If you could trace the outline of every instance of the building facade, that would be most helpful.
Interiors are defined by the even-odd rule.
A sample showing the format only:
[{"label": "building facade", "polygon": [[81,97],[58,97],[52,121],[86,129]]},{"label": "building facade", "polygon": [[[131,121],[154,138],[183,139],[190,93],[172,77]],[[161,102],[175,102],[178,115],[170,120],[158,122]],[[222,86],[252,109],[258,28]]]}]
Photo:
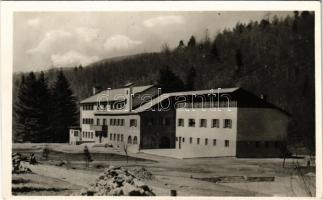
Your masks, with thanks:
[{"label": "building facade", "polygon": [[215,91],[209,90],[169,93],[161,93],[159,89],[153,85],[136,87],[132,85],[128,85],[123,88],[102,91],[80,102],[80,129],[71,129],[70,134],[70,144],[78,144],[87,142],[108,144],[118,148],[126,148],[132,152],[143,152],[165,156],[181,158],[230,156],[237,157],[277,157],[281,155],[287,137],[289,114],[260,98],[240,88],[233,88],[219,89]]}]

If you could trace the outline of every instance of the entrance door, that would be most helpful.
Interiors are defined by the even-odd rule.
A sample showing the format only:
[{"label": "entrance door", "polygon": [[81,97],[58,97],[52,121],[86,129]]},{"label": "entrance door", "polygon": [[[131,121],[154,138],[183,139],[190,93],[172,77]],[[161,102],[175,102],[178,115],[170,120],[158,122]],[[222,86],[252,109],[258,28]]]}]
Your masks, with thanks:
[{"label": "entrance door", "polygon": [[181,149],[181,144],[182,138],[180,137],[178,138],[179,144],[179,149]]}]

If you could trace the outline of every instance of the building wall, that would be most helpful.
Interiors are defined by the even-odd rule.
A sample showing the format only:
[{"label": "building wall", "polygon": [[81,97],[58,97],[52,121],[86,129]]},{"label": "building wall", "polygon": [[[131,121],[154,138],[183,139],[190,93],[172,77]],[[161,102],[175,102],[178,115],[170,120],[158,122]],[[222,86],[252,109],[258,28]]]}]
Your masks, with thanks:
[{"label": "building wall", "polygon": [[[117,115],[99,116],[95,116],[95,124],[97,121],[97,119],[100,119],[100,125],[104,124],[103,123],[103,119],[106,119],[107,125],[107,137],[102,137],[102,139],[101,143],[106,143],[122,149],[124,148],[124,145],[128,145],[127,146],[131,152],[136,152],[139,150],[140,138],[140,116],[138,115],[131,114],[129,115]],[[125,124],[121,125],[114,125],[110,123],[110,119],[116,119],[123,120]],[[131,126],[130,128],[130,120],[133,119],[137,121],[137,125],[135,126]],[[99,144],[99,137],[95,137],[95,141]],[[134,142],[135,137],[137,142]],[[129,142],[128,143],[129,136],[130,138]]]},{"label": "building wall", "polygon": [[69,132],[69,144],[74,144],[74,145],[79,143],[80,141],[81,143],[81,139],[80,130],[72,129],[70,129]]},{"label": "building wall", "polygon": [[[96,109],[96,105],[94,104],[90,104],[93,105],[93,110],[85,110],[81,104],[80,109],[80,116],[81,138],[82,142],[94,142],[94,137],[95,133],[94,131],[90,129],[90,124],[85,124],[83,123],[83,119],[94,119],[94,112]],[[93,138],[91,137],[92,135],[93,137]],[[90,105],[89,103],[88,105]]]},{"label": "building wall", "polygon": [[[147,149],[170,148],[175,148],[175,111],[173,110],[171,111],[148,111],[141,113],[141,130],[140,128],[141,136],[141,149]],[[165,123],[163,124],[162,119]],[[167,124],[166,122],[167,119]]]},{"label": "building wall", "polygon": [[[218,111],[214,108],[209,108],[204,110],[204,111],[200,108],[190,109],[180,108],[176,110],[176,148],[178,151],[179,157],[185,158],[198,157],[206,157],[229,156],[235,156],[236,152],[236,142],[237,120],[237,108],[231,108],[231,112],[226,108],[221,108],[222,111]],[[232,119],[232,128],[223,128],[224,119]],[[220,123],[218,128],[212,128],[212,119],[219,119]],[[207,127],[200,127],[200,119],[207,119]],[[195,119],[195,127],[189,127],[188,122],[190,118]],[[184,127],[178,126],[178,119],[184,119]],[[229,145],[227,148],[225,145],[225,140],[229,140]],[[197,138],[200,138],[200,142],[201,143],[197,144]],[[216,141],[216,145],[213,145],[214,138]],[[205,139],[207,139],[209,143],[205,144]],[[190,138],[192,138],[192,143],[190,143]]]},{"label": "building wall", "polygon": [[285,141],[287,137],[288,129],[288,116],[282,112],[276,109],[272,108],[239,108],[238,112],[237,147],[237,157],[277,157],[281,155],[281,151]]}]

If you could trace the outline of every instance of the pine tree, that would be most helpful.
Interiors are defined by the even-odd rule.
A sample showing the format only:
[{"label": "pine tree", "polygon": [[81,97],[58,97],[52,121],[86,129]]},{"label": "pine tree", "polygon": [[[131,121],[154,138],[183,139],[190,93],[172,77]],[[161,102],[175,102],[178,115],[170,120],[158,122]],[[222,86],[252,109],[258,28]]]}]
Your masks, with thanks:
[{"label": "pine tree", "polygon": [[193,91],[195,88],[195,83],[196,71],[193,65],[188,72],[187,76],[186,85],[185,89],[188,91]]},{"label": "pine tree", "polygon": [[214,41],[211,48],[211,53],[215,59],[219,61],[220,60],[219,57],[218,49],[215,41]]},{"label": "pine tree", "polygon": [[195,47],[196,45],[196,40],[194,36],[191,36],[188,43],[188,47]]},{"label": "pine tree", "polygon": [[177,48],[180,49],[184,48],[185,46],[184,42],[182,41],[184,40],[180,40],[180,41]]},{"label": "pine tree", "polygon": [[49,104],[51,96],[49,90],[48,86],[48,82],[43,72],[41,72],[37,80],[36,89],[37,94],[36,95],[37,101],[36,101],[39,113],[38,118],[39,118],[38,122],[39,128],[39,135],[40,133],[38,140],[40,142],[49,142],[51,136],[49,132],[49,126],[50,108]]},{"label": "pine tree", "polygon": [[19,140],[25,142],[37,142],[39,138],[40,134],[39,123],[39,109],[37,101],[37,82],[35,74],[31,71],[26,78],[23,75],[21,82],[18,93],[15,107],[16,123],[16,133],[17,139],[14,140]]},{"label": "pine tree", "polygon": [[165,68],[167,69],[161,69],[159,73],[158,85],[162,88],[163,93],[173,92],[182,91],[184,90],[184,84],[182,80],[177,76],[167,67]]},{"label": "pine tree", "polygon": [[70,89],[70,85],[68,81],[64,75],[62,71],[60,71],[57,76],[57,78],[52,89],[52,104],[51,102],[52,107],[51,124],[50,129],[53,136],[53,141],[61,143],[68,142],[69,136],[69,128],[77,123],[78,118],[77,113],[77,108],[76,99],[73,94],[72,90]]}]

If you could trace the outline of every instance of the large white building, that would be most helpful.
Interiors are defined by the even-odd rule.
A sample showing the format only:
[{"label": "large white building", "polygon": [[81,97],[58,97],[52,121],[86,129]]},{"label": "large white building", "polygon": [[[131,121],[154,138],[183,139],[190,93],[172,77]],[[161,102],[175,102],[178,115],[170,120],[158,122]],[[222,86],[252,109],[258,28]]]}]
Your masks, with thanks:
[{"label": "large white building", "polygon": [[147,153],[180,158],[228,156],[243,157],[275,157],[280,156],[287,137],[288,127],[288,114],[280,109],[260,98],[240,88],[229,88],[223,89],[168,93],[161,94],[160,90],[154,85],[136,87],[130,84],[122,88],[102,91],[80,102],[80,129],[70,129],[70,144],[77,144],[91,142],[108,144],[120,148],[127,147],[130,152],[143,152]]}]

